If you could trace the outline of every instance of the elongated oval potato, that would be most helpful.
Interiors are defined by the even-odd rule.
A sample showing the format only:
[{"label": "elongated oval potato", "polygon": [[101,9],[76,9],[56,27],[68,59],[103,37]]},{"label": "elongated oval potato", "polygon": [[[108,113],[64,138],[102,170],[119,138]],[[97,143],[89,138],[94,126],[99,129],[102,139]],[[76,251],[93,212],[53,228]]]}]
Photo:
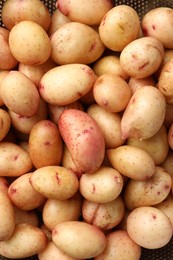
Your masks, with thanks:
[{"label": "elongated oval potato", "polygon": [[35,190],[47,198],[54,199],[65,200],[70,198],[77,192],[79,185],[79,183],[77,177],[72,171],[72,170],[65,168],[61,166],[46,166],[38,169],[33,172],[31,177],[30,178],[31,185],[32,185]]},{"label": "elongated oval potato", "polygon": [[106,48],[100,39],[98,32],[89,26],[78,22],[68,22],[63,25],[57,30],[53,34],[51,37],[51,45],[52,49],[50,58],[59,65],[74,63],[90,64],[94,62],[99,58],[100,58]]},{"label": "elongated oval potato", "polygon": [[137,90],[132,96],[122,116],[121,124],[122,136],[123,139],[129,138],[146,139],[151,137],[157,133],[163,124],[166,112],[166,101],[163,95],[156,87],[150,86],[146,86]]},{"label": "elongated oval potato", "polygon": [[22,175],[25,173],[26,173],[32,169],[33,165],[31,160],[27,151],[26,151],[17,144],[10,142],[1,141],[0,144],[0,155],[1,153],[0,160],[0,176],[9,177],[17,177]]},{"label": "elongated oval potato", "polygon": [[5,109],[1,108],[0,109],[0,141],[2,141],[9,131],[11,126],[11,119],[9,114]]},{"label": "elongated oval potato", "polygon": [[85,1],[80,1],[80,5],[74,0],[69,1],[65,0],[57,0],[57,7],[65,16],[69,18],[73,21],[80,22],[91,26],[95,26],[100,24],[101,20],[106,13],[113,7],[113,2],[110,0],[106,1],[104,0],[100,0],[96,2],[91,0]]},{"label": "elongated oval potato", "polygon": [[104,234],[100,229],[93,225],[80,221],[68,221],[58,224],[52,231],[52,240],[58,248],[68,255],[75,258],[82,258],[80,259],[92,258],[100,254],[104,249],[106,245],[106,238]]},{"label": "elongated oval potato", "polygon": [[106,151],[107,157],[113,167],[119,172],[123,175],[130,178],[134,180],[139,180],[143,181],[148,179],[149,178],[154,174],[155,170],[155,164],[153,159],[150,154],[141,148],[133,146],[128,145],[124,145],[114,149],[109,149]]},{"label": "elongated oval potato", "polygon": [[11,71],[5,76],[1,82],[0,90],[2,99],[7,108],[22,116],[31,116],[35,114],[38,108],[39,104],[39,100],[40,98],[39,93],[36,87],[32,81],[26,76],[21,72],[17,71]]},{"label": "elongated oval potato", "polygon": [[10,30],[9,39],[9,46],[12,54],[16,59],[18,62],[30,65],[38,65],[42,64],[48,60],[50,56],[51,52],[51,44],[50,39],[47,34],[45,30],[38,24],[36,22],[25,20],[27,21],[22,21],[14,25],[12,29]]},{"label": "elongated oval potato", "polygon": [[172,184],[172,179],[170,175],[165,171],[165,169],[159,166],[156,166],[156,169],[154,174],[148,180],[138,181],[130,179],[125,189],[124,198],[125,204],[128,209],[131,210],[137,207],[144,206],[153,206],[163,201],[167,197],[171,190]]},{"label": "elongated oval potato", "polygon": [[16,225],[12,236],[7,240],[1,241],[0,244],[0,254],[5,257],[13,259],[17,259],[29,257],[33,256],[39,253],[45,249],[46,247],[47,241],[45,233],[39,228],[31,225],[29,224],[24,223],[22,224],[18,224]]},{"label": "elongated oval potato", "polygon": [[49,104],[62,106],[67,105],[79,99],[80,97],[85,95],[92,87],[95,81],[96,77],[92,69],[88,65],[82,64],[65,64],[67,65],[58,66],[52,69],[45,73],[40,82],[39,92],[43,99]]},{"label": "elongated oval potato", "polygon": [[33,173],[34,172],[30,172],[25,174],[24,174],[15,179],[10,185],[8,189],[8,195],[14,205],[20,209],[25,210],[32,210],[42,205],[45,201],[46,200],[45,197],[34,189],[30,182],[30,179]]},{"label": "elongated oval potato", "polygon": [[1,214],[0,221],[0,241],[6,240],[10,238],[13,232],[15,227],[15,223],[14,210],[12,203],[7,193],[1,190],[0,191],[0,202],[1,200],[0,207],[0,216]]},{"label": "elongated oval potato", "polygon": [[62,155],[62,150],[63,148],[62,143],[62,139],[58,128],[56,124],[51,121],[47,119],[48,120],[41,120],[38,122],[33,126],[29,135],[28,147],[29,149],[28,151],[31,159],[35,168],[39,168],[50,165],[59,165],[61,161]]},{"label": "elongated oval potato", "polygon": [[105,142],[103,134],[100,128],[94,119],[86,113],[86,112],[74,109],[68,109],[64,110],[60,116],[58,123],[61,135],[71,155],[73,161],[76,167],[78,172],[85,173],[90,173],[96,171],[101,165],[103,161],[105,153]]},{"label": "elongated oval potato", "polygon": [[116,170],[114,168],[105,166],[101,166],[98,170],[91,174],[83,174],[80,179],[79,182],[79,186],[80,192],[83,196],[85,198],[90,201],[97,203],[106,203],[111,201],[117,198],[120,194],[122,190],[124,182],[123,183],[123,178],[120,173]]},{"label": "elongated oval potato", "polygon": [[131,211],[127,219],[127,231],[132,240],[142,247],[149,249],[156,249],[161,248],[167,244],[171,239],[173,233],[171,223],[168,217],[160,210],[152,206],[145,206],[143,207],[139,207]]}]

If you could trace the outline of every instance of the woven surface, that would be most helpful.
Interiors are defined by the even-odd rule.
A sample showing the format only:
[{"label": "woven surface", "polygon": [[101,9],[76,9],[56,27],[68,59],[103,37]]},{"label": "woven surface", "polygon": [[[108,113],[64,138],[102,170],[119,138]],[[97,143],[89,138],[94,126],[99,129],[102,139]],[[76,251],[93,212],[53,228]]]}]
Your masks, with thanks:
[{"label": "woven surface", "polygon": [[[173,0],[157,0],[153,1],[147,0],[121,0],[117,1],[115,0],[115,5],[124,4],[126,4],[134,8],[138,13],[141,18],[145,13],[154,8],[162,6],[172,7],[173,9]],[[142,249],[142,251],[141,260],[173,260],[173,238],[166,246],[160,249],[152,250]],[[45,3],[51,14],[55,9],[55,0],[48,0],[44,1],[41,1]],[[1,23],[1,12],[3,4],[6,0],[2,0],[1,2],[0,0],[0,25]],[[29,258],[25,258],[25,260],[38,260],[38,256],[34,256]],[[7,260],[7,258],[0,256],[0,260]],[[50,260],[52,259],[47,259]]]}]

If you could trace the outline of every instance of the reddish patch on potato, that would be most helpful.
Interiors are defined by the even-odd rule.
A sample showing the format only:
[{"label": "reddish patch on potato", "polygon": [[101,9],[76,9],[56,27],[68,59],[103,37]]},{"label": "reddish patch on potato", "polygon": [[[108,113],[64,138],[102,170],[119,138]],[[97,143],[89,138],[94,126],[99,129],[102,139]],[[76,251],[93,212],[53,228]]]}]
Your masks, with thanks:
[{"label": "reddish patch on potato", "polygon": [[56,171],[56,179],[59,186],[61,183],[61,178],[60,178],[58,173]]}]

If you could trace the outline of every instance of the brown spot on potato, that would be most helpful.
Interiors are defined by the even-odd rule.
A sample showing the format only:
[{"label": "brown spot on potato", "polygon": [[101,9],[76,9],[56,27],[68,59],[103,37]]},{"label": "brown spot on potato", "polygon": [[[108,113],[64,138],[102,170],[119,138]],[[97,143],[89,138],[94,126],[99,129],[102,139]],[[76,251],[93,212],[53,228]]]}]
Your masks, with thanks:
[{"label": "brown spot on potato", "polygon": [[12,187],[11,186],[10,191],[11,194],[16,193],[17,189]]},{"label": "brown spot on potato", "polygon": [[42,85],[40,82],[39,89],[41,91],[45,90],[44,89],[43,83]]},{"label": "brown spot on potato", "polygon": [[138,70],[143,70],[149,63],[149,61],[146,62],[138,68],[140,69]]},{"label": "brown spot on potato", "polygon": [[96,42],[94,42],[91,46],[89,50],[89,52],[90,52],[96,49]]},{"label": "brown spot on potato", "polygon": [[106,19],[107,15],[105,15],[102,20],[102,21],[101,25],[104,26]]},{"label": "brown spot on potato", "polygon": [[155,213],[153,213],[152,216],[153,219],[155,220],[157,218]]},{"label": "brown spot on potato", "polygon": [[19,158],[19,154],[18,154],[14,156],[14,160],[17,160]]},{"label": "brown spot on potato", "polygon": [[156,28],[156,26],[154,25],[152,25],[152,29],[155,30]]},{"label": "brown spot on potato", "polygon": [[95,184],[92,184],[92,193],[95,193],[96,189]]},{"label": "brown spot on potato", "polygon": [[142,28],[143,35],[146,36],[148,35],[148,29],[146,28]]},{"label": "brown spot on potato", "polygon": [[61,183],[61,178],[59,176],[58,172],[56,172],[56,179],[59,186]]},{"label": "brown spot on potato", "polygon": [[49,141],[47,141],[43,144],[46,146],[50,146],[51,144],[51,142]]}]

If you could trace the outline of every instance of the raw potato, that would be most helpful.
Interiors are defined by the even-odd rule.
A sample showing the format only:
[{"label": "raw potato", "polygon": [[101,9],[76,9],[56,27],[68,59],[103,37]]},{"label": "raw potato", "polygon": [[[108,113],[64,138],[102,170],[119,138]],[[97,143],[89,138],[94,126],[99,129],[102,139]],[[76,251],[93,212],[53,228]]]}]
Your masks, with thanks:
[{"label": "raw potato", "polygon": [[11,126],[11,119],[9,114],[5,109],[1,109],[0,107],[0,141],[2,141],[9,131]]},{"label": "raw potato", "polygon": [[154,77],[150,76],[149,77],[143,78],[137,79],[139,78],[130,77],[129,81],[128,82],[130,88],[132,92],[132,94],[134,94],[136,90],[144,86],[155,86],[156,84]]},{"label": "raw potato", "polygon": [[156,205],[155,206],[155,207],[164,212],[168,217],[171,223],[172,227],[173,230],[173,196],[171,193],[165,200],[160,203]]},{"label": "raw potato", "polygon": [[36,210],[28,210],[30,211],[20,209],[14,206],[14,210],[15,224],[18,224],[25,223],[35,226],[37,226],[38,228],[39,224],[39,218],[37,213]]},{"label": "raw potato", "polygon": [[[66,65],[58,66],[52,69],[45,73],[40,82],[39,92],[42,97],[48,104],[61,106],[68,105],[77,100],[82,96],[83,96],[92,88],[96,78],[94,71],[87,65],[83,64],[68,64]],[[68,78],[67,76],[68,73]]]},{"label": "raw potato", "polygon": [[151,137],[157,133],[163,124],[166,112],[166,101],[163,95],[156,87],[150,86],[146,86],[137,90],[132,96],[122,116],[121,124],[122,136],[123,139],[129,138],[146,139]]},{"label": "raw potato", "polygon": [[124,145],[114,149],[108,149],[106,152],[108,159],[113,167],[123,175],[134,180],[142,181],[146,180],[151,177],[154,173],[155,171],[155,164],[153,159],[149,153],[138,147],[128,145]]},{"label": "raw potato", "polygon": [[122,259],[135,260],[139,260],[141,256],[141,247],[132,240],[129,236],[126,230],[117,230],[112,232],[106,236],[107,242],[106,248],[105,249],[101,254],[94,258],[96,260],[109,260]]},{"label": "raw potato", "polygon": [[94,62],[99,58],[100,58],[106,48],[100,39],[98,32],[89,26],[81,23],[75,22],[68,22],[63,25],[57,30],[53,34],[51,37],[51,45],[52,49],[51,54],[51,59],[59,65],[74,63],[90,64]]},{"label": "raw potato", "polygon": [[31,172],[21,175],[11,183],[8,189],[8,195],[13,204],[20,209],[25,210],[32,210],[42,205],[45,201],[46,200],[44,196],[35,190],[32,186],[30,182],[30,179],[33,173]]},{"label": "raw potato", "polygon": [[42,64],[48,60],[50,56],[51,52],[51,44],[50,39],[47,34],[45,30],[38,24],[34,22],[30,21],[22,21],[14,25],[10,32],[9,37],[9,44],[11,52],[18,62],[30,65],[38,65]]},{"label": "raw potato", "polygon": [[148,206],[144,207],[139,207],[131,211],[127,219],[127,231],[132,240],[142,247],[149,249],[156,249],[161,248],[167,244],[171,239],[173,233],[172,230],[172,226],[170,221],[166,214],[164,213],[160,210],[154,207]]},{"label": "raw potato", "polygon": [[86,113],[86,112],[74,109],[68,109],[63,111],[59,119],[58,124],[62,138],[64,141],[69,151],[73,161],[79,173],[91,173],[97,170],[101,165],[103,161],[105,153],[105,142],[103,134],[100,128],[94,119]]},{"label": "raw potato", "polygon": [[164,49],[162,43],[157,39],[153,37],[142,37],[131,42],[124,48],[120,54],[120,63],[123,69],[130,77],[141,78],[145,78],[150,76],[157,71],[161,64],[163,60],[164,54]]},{"label": "raw potato", "polygon": [[102,41],[105,45],[108,48],[114,51],[122,51],[125,46],[138,37],[140,29],[140,22],[139,17],[136,11],[131,7],[127,5],[119,5],[114,7],[106,13],[102,19],[102,20],[99,27],[99,34]]},{"label": "raw potato", "polygon": [[14,71],[11,71],[2,79],[0,89],[1,97],[3,101],[7,108],[22,116],[33,116],[37,111],[39,104],[40,97],[37,89],[33,82],[26,76],[21,72],[12,70]]},{"label": "raw potato", "polygon": [[160,166],[164,168],[167,172],[168,173],[169,173],[172,178],[173,176],[173,153],[172,149],[170,149],[166,158],[162,164]]},{"label": "raw potato", "polygon": [[120,173],[113,168],[105,166],[101,166],[98,170],[91,174],[83,174],[80,179],[79,184],[80,194],[81,192],[82,196],[90,201],[97,203],[105,203],[110,202],[117,198],[120,194],[122,190],[124,182],[123,183],[123,178]]},{"label": "raw potato", "polygon": [[45,249],[46,247],[47,241],[46,236],[43,231],[39,228],[28,224],[22,223],[24,224],[17,224],[14,231],[12,236],[7,240],[5,240],[0,242],[0,254],[5,257],[13,259],[17,259],[29,257],[33,256],[39,253]]},{"label": "raw potato", "polygon": [[41,194],[47,198],[54,199],[65,200],[70,198],[77,192],[79,185],[78,179],[77,178],[75,174],[69,169],[65,168],[61,166],[46,166],[38,169],[33,172],[31,177],[30,178],[30,182],[34,189]]},{"label": "raw potato", "polygon": [[67,221],[69,222],[64,222],[59,224],[53,229],[52,234],[52,240],[58,248],[68,255],[72,257],[77,258],[86,259],[94,257],[102,253],[106,245],[106,238],[104,234],[100,229],[93,225],[80,221]]},{"label": "raw potato", "polygon": [[172,183],[172,179],[170,175],[166,172],[164,168],[157,166],[155,172],[148,180],[144,181],[129,180],[126,186],[124,196],[124,200],[126,207],[130,210],[131,210],[137,207],[144,206],[153,206],[165,200],[169,194],[171,190]]},{"label": "raw potato", "polygon": [[29,144],[29,154],[35,168],[40,168],[45,166],[54,165],[60,165],[61,160],[62,156],[62,148],[63,150],[62,139],[59,130],[56,124],[51,121],[47,119],[48,120],[40,120],[39,122],[35,123],[30,132],[28,144]]},{"label": "raw potato", "polygon": [[69,1],[65,0],[57,0],[57,7],[62,13],[73,21],[79,22],[92,26],[99,25],[104,15],[112,8],[113,8],[113,2],[110,0],[102,0],[96,1],[90,0],[86,1],[84,0],[80,1],[80,5],[74,0]]}]

